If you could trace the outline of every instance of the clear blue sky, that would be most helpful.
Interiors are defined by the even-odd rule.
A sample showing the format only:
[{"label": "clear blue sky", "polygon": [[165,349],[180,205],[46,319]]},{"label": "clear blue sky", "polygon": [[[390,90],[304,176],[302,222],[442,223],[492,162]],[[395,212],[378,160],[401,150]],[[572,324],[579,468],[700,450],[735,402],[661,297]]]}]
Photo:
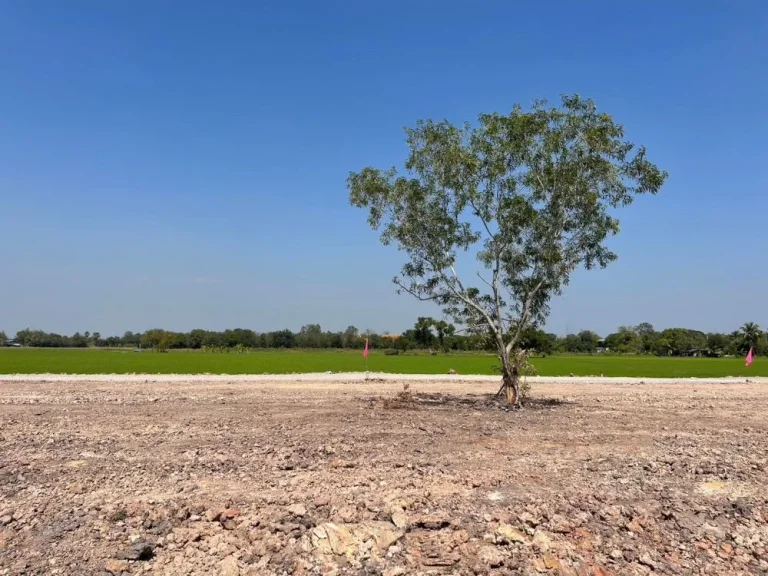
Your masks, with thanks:
[{"label": "clear blue sky", "polygon": [[514,103],[573,92],[587,96],[625,125],[629,138],[648,147],[650,158],[671,174],[661,196],[642,199],[622,213],[622,233],[611,243],[621,258],[605,271],[576,274],[566,294],[555,302],[547,329],[560,333],[589,327],[604,335],[619,325],[651,321],[656,327],[685,326],[708,330],[731,330],[747,320],[767,325],[768,180],[765,167],[768,150],[768,3],[758,0],[704,2],[616,1],[205,2],[0,0],[0,328],[10,333],[27,326],[62,332],[99,331],[104,335],[159,326],[171,329],[246,327],[265,331],[315,322],[330,330],[349,326],[397,332],[409,327],[417,315],[436,315],[435,309],[395,293],[390,281],[403,260],[396,250],[381,246],[360,212],[348,207],[345,179],[349,170],[402,164],[406,151],[401,128],[425,117],[473,121],[479,112],[508,111]]}]

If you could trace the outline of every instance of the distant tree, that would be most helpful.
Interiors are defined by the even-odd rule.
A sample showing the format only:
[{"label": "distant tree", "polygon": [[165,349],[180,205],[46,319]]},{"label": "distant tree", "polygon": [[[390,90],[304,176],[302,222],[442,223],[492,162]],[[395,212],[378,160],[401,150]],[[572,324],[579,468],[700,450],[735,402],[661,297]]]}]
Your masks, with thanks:
[{"label": "distant tree", "polygon": [[204,345],[206,337],[206,331],[202,329],[193,329],[188,333],[187,338],[187,347],[191,349],[200,349]]},{"label": "distant tree", "polygon": [[741,351],[747,352],[750,347],[757,347],[759,341],[762,335],[762,332],[757,324],[752,322],[747,322],[740,328],[741,340]]},{"label": "distant tree", "polygon": [[78,332],[77,332],[71,336],[71,347],[77,347],[84,348],[88,346],[89,338],[84,335],[82,335]]},{"label": "distant tree", "polygon": [[661,356],[682,356],[690,353],[694,351],[705,351],[707,348],[707,336],[703,333],[698,331],[681,328],[670,328],[662,331],[654,344],[655,348],[654,353]]},{"label": "distant tree", "polygon": [[294,333],[287,329],[285,330],[269,333],[271,340],[271,347],[278,348],[295,348],[295,337]]},{"label": "distant tree", "polygon": [[101,336],[100,332],[94,332],[92,335],[93,346],[99,346],[100,344]]},{"label": "distant tree", "polygon": [[310,348],[320,348],[324,347],[325,341],[325,337],[319,324],[309,324],[302,326],[296,340],[297,347]]},{"label": "distant tree", "polygon": [[343,332],[343,343],[345,348],[358,348],[360,343],[359,330],[354,326],[350,326]]},{"label": "distant tree", "polygon": [[707,341],[708,355],[718,357],[727,353],[731,346],[731,339],[727,334],[711,333],[707,335]]},{"label": "distant tree", "polygon": [[653,325],[647,322],[637,324],[634,329],[635,332],[640,335],[650,334],[655,332]]},{"label": "distant tree", "polygon": [[597,351],[597,346],[600,339],[596,333],[585,329],[577,334],[569,334],[559,342],[560,350],[569,353],[593,353]]},{"label": "distant tree", "polygon": [[616,333],[610,334],[605,339],[605,345],[610,351],[625,354],[631,353],[636,354],[642,352],[643,346],[642,338],[635,329],[629,326],[621,326]]},{"label": "distant tree", "polygon": [[158,348],[161,342],[167,343],[167,340],[163,341],[166,331],[162,329],[150,329],[140,336],[141,347],[146,349],[153,348]]},{"label": "distant tree", "polygon": [[434,321],[433,325],[436,333],[438,342],[441,348],[445,348],[446,338],[450,338],[454,334],[456,330],[454,325],[449,323],[444,320]]},{"label": "distant tree", "polygon": [[527,350],[533,351],[545,356],[551,354],[554,349],[554,344],[556,340],[557,336],[548,334],[542,330],[529,325],[524,331],[521,338],[521,348]]},{"label": "distant tree", "polygon": [[8,345],[8,339],[6,334],[4,331],[0,331],[0,347],[4,347]]},{"label": "distant tree", "polygon": [[104,341],[104,345],[108,347],[119,347],[124,345],[122,338],[118,336],[108,336]]},{"label": "distant tree", "polygon": [[653,353],[654,343],[658,338],[658,334],[650,323],[645,322],[636,326],[634,330],[640,338],[641,342],[641,352],[647,354]]},{"label": "distant tree", "polygon": [[329,348],[343,348],[344,346],[343,338],[342,333],[338,332],[333,333],[331,332],[326,333],[326,338],[327,344]]},{"label": "distant tree", "polygon": [[435,319],[428,317],[419,317],[416,322],[413,329],[413,338],[419,348],[426,349],[432,347],[435,341],[435,336],[432,331],[432,328],[435,323]]},{"label": "distant tree", "polygon": [[578,336],[580,343],[581,352],[588,353],[593,353],[597,352],[598,343],[600,339],[599,335],[591,331],[587,330],[579,331]]},{"label": "distant tree", "polygon": [[135,334],[131,331],[126,331],[123,335],[122,339],[123,345],[128,346],[132,346],[136,347],[140,345],[141,334]]},{"label": "distant tree", "polygon": [[[399,177],[395,170],[364,169],[348,176],[349,199],[354,206],[369,209],[369,225],[382,231],[383,244],[395,243],[409,258],[395,282],[401,291],[442,306],[446,314],[464,326],[482,326],[492,337],[501,362],[503,387],[510,405],[519,405],[520,347],[522,333],[528,325],[537,325],[548,316],[550,298],[560,293],[577,267],[604,267],[617,257],[603,242],[620,230],[613,209],[629,204],[637,193],[657,193],[667,176],[646,159],[646,151],[624,140],[624,129],[607,114],[599,112],[593,102],[576,96],[563,96],[561,108],[549,108],[539,100],[529,112],[516,105],[509,115],[481,114],[478,127],[456,126],[443,122],[424,121],[406,131],[410,153],[405,165],[408,175]],[[458,273],[458,256],[471,249],[488,272],[476,287]]]}]

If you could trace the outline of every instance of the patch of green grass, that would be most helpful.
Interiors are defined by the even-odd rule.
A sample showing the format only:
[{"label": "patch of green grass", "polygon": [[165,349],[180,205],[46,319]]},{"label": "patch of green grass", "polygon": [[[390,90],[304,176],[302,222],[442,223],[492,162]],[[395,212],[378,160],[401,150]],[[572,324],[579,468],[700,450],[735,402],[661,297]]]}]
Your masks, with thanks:
[{"label": "patch of green grass", "polygon": [[[63,349],[6,349],[0,349],[0,374],[25,373],[122,374],[133,373],[162,374],[166,373],[191,374],[269,374],[323,372],[361,372],[366,368],[361,351],[261,350],[246,354],[222,354],[193,351],[173,351],[168,353],[136,352],[131,350]],[[589,375],[652,377],[693,377],[768,376],[768,360],[757,359],[751,367],[745,367],[743,359],[667,358],[624,356],[563,356],[531,359],[539,373],[544,376]],[[388,356],[374,351],[370,356],[368,365],[371,372],[445,374],[452,368],[460,374],[495,374],[496,358],[491,354],[421,355]]]}]

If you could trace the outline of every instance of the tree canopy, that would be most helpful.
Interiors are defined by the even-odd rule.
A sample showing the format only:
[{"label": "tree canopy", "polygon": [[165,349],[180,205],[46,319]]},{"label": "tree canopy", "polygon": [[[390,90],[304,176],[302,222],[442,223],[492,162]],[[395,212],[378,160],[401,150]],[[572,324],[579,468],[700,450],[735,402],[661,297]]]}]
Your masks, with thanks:
[{"label": "tree canopy", "polygon": [[[367,167],[348,176],[350,204],[368,210],[369,225],[380,231],[383,244],[394,244],[409,257],[394,281],[400,289],[420,299],[437,303],[445,313],[464,325],[484,327],[493,336],[498,349],[509,403],[518,404],[518,367],[510,354],[518,349],[524,329],[546,319],[551,297],[560,293],[577,267],[605,266],[617,257],[605,244],[606,239],[620,230],[613,209],[628,205],[637,194],[658,192],[668,175],[646,159],[646,149],[624,140],[624,129],[607,114],[598,111],[594,103],[577,95],[562,97],[561,107],[549,107],[545,101],[537,101],[529,111],[516,104],[509,114],[480,114],[477,127],[425,120],[406,130],[409,151],[403,176],[395,170]],[[472,251],[487,272],[473,281],[459,274],[456,263],[461,253]]]}]

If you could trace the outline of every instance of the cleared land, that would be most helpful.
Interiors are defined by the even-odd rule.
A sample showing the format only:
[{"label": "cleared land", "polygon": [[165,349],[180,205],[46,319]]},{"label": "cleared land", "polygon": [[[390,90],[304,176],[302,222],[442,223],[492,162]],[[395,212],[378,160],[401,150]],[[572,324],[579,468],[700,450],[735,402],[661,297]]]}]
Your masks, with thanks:
[{"label": "cleared land", "polygon": [[[136,353],[130,350],[24,349],[0,349],[0,374],[68,373],[73,374],[128,374],[135,373],[158,374],[272,374],[364,371],[365,364],[360,351],[329,351],[315,352],[299,350],[282,351],[262,350],[244,354],[222,354],[187,351],[175,351],[160,354],[151,352]],[[615,376],[680,378],[689,377],[768,376],[768,361],[759,357],[750,368],[744,367],[744,359],[672,358],[597,355],[587,356],[558,356],[533,359],[533,363],[542,376],[565,376],[572,373],[579,376]],[[417,355],[388,356],[375,351],[369,358],[369,369],[373,372],[412,374],[446,374],[452,368],[460,374],[493,374],[497,361],[491,354]]]},{"label": "cleared land", "polygon": [[487,399],[496,386],[494,379],[412,381],[413,401],[397,400],[401,381],[341,382],[325,377],[188,380],[161,376],[100,382],[0,379],[0,574],[388,574],[559,574],[563,575],[706,574],[759,574],[768,572],[768,458],[767,383],[538,382],[532,406],[520,412],[507,412]]}]

